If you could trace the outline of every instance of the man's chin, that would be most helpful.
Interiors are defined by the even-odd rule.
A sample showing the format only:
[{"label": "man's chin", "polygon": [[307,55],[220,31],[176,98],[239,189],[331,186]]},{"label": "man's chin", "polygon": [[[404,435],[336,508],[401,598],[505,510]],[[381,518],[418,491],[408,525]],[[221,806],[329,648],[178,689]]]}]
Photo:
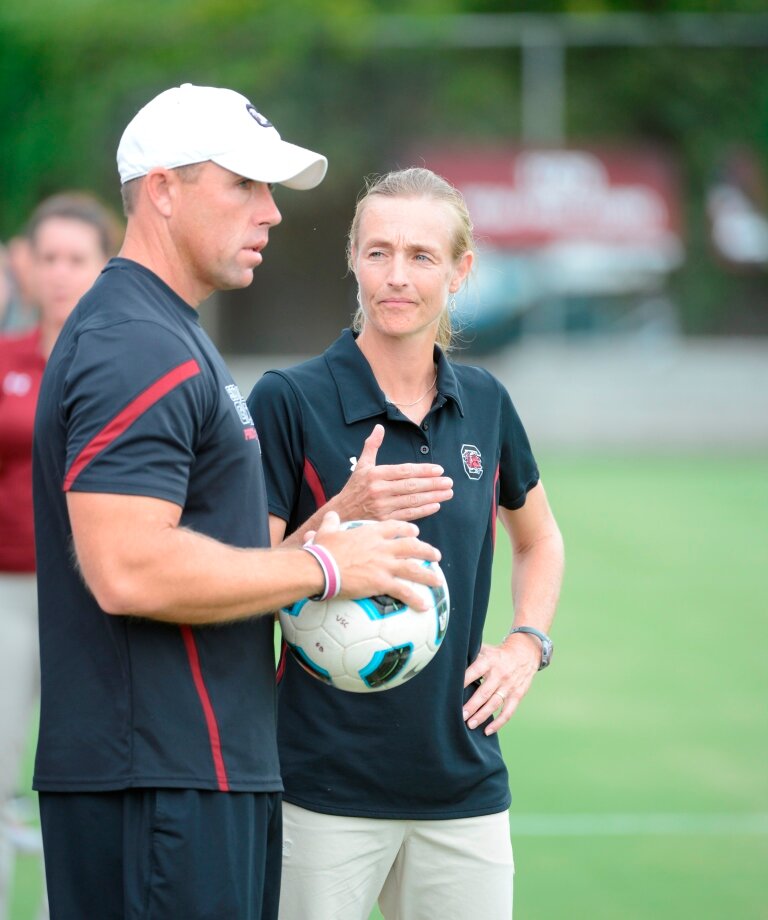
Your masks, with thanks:
[{"label": "man's chin", "polygon": [[234,274],[221,280],[217,286],[217,290],[222,291],[244,289],[252,284],[254,277],[254,268],[241,269],[235,276]]}]

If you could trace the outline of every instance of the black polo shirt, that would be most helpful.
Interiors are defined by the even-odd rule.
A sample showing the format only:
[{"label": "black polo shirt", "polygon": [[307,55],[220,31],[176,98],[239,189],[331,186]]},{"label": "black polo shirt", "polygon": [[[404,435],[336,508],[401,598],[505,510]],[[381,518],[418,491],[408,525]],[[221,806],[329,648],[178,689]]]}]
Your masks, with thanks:
[{"label": "black polo shirt", "polygon": [[75,568],[66,499],[67,491],[149,496],[171,501],[182,508],[180,525],[241,548],[269,545],[266,501],[258,440],[248,409],[217,350],[199,324],[198,314],[151,272],[128,259],[114,259],[68,319],[47,365],[37,406],[34,453],[34,496],[38,570],[42,692],[40,729],[34,780],[36,789],[48,791],[94,791],[153,786],[246,791],[281,790],[276,744],[273,621],[268,615],[223,626],[194,628],[102,612]]},{"label": "black polo shirt", "polygon": [[496,735],[485,737],[481,726],[470,732],[462,718],[462,707],[474,689],[463,690],[464,671],[479,653],[489,595],[498,503],[509,509],[520,508],[539,476],[524,430],[505,388],[484,369],[453,364],[436,348],[438,394],[427,417],[417,426],[387,402],[349,329],[322,355],[288,370],[267,372],[247,400],[261,438],[270,512],[286,521],[289,534],[343,487],[375,423],[383,423],[386,431],[378,463],[435,462],[454,480],[454,496],[437,514],[418,521],[422,538],[439,547],[452,601],[447,635],[435,658],[420,674],[402,686],[377,694],[350,694],[317,682],[288,656],[283,656],[279,691],[278,734],[286,800],[311,810],[342,815],[397,818],[454,818],[496,813],[509,806],[508,778]]}]

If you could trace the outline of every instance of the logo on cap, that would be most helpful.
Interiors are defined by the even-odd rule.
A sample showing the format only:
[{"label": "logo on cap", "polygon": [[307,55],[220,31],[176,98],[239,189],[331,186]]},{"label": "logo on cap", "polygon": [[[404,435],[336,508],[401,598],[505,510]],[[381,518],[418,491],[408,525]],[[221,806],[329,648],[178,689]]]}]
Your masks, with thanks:
[{"label": "logo on cap", "polygon": [[263,127],[267,128],[269,127],[273,127],[273,124],[255,108],[252,104],[248,103],[246,106],[247,111],[256,122]]},{"label": "logo on cap", "polygon": [[464,469],[468,477],[472,480],[479,480],[483,474],[482,458],[479,450],[475,445],[465,444],[461,448],[461,453]]}]

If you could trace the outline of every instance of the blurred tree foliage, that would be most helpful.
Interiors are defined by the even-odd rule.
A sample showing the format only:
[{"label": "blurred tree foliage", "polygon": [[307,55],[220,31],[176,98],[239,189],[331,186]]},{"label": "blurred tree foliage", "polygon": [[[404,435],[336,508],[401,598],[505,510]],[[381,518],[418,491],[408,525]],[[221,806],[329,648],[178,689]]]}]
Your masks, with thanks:
[{"label": "blurred tree foliage", "polygon": [[[415,32],[396,46],[380,41],[383,17],[394,12],[386,0],[172,0],[119,3],[108,0],[4,0],[0,5],[0,239],[17,232],[39,198],[63,188],[89,187],[117,207],[119,200],[114,154],[122,129],[138,108],[160,90],[185,81],[237,88],[275,121],[284,137],[325,152],[331,163],[327,182],[307,196],[282,191],[278,202],[285,217],[252,290],[227,297],[234,309],[223,311],[219,329],[230,348],[296,351],[288,332],[264,331],[263,310],[252,310],[255,302],[279,313],[305,335],[327,340],[351,312],[344,256],[345,232],[364,175],[417,161],[420,145],[467,140],[519,141],[521,126],[520,49],[429,44]],[[745,146],[756,152],[764,168],[768,163],[768,47],[681,47],[661,39],[657,45],[568,49],[566,61],[566,137],[573,142],[655,142],[671,152],[679,164],[685,190],[688,258],[674,282],[686,329],[694,332],[767,331],[768,320],[753,307],[755,299],[766,314],[766,275],[732,278],[716,265],[708,249],[703,201],[708,182],[732,146]],[[431,18],[450,13],[493,14],[511,12],[508,0],[421,0],[408,5],[408,12]],[[623,0],[541,2],[515,3],[514,12],[590,15],[632,11]],[[657,0],[643,4],[643,12],[762,12],[763,0],[727,4]]]}]

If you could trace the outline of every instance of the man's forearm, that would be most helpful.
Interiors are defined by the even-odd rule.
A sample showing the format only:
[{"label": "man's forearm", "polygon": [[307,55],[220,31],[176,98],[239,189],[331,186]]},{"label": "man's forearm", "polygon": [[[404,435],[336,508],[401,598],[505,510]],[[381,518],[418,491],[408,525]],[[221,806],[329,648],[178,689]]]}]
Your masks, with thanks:
[{"label": "man's forearm", "polygon": [[269,611],[303,596],[323,589],[323,573],[315,560],[299,549],[239,549],[179,525],[180,509],[170,502],[146,497],[89,493],[69,493],[67,500],[78,565],[85,581],[105,613],[132,615],[192,624],[223,622]]},{"label": "man's forearm", "polygon": [[151,560],[147,554],[134,563],[126,565],[121,575],[116,575],[110,583],[105,579],[94,592],[105,613],[141,616],[165,621],[197,625],[219,623],[270,612],[301,597],[316,593],[324,587],[322,573],[317,563],[306,553],[294,548],[262,549],[238,549],[179,527],[163,542],[161,554]]}]

